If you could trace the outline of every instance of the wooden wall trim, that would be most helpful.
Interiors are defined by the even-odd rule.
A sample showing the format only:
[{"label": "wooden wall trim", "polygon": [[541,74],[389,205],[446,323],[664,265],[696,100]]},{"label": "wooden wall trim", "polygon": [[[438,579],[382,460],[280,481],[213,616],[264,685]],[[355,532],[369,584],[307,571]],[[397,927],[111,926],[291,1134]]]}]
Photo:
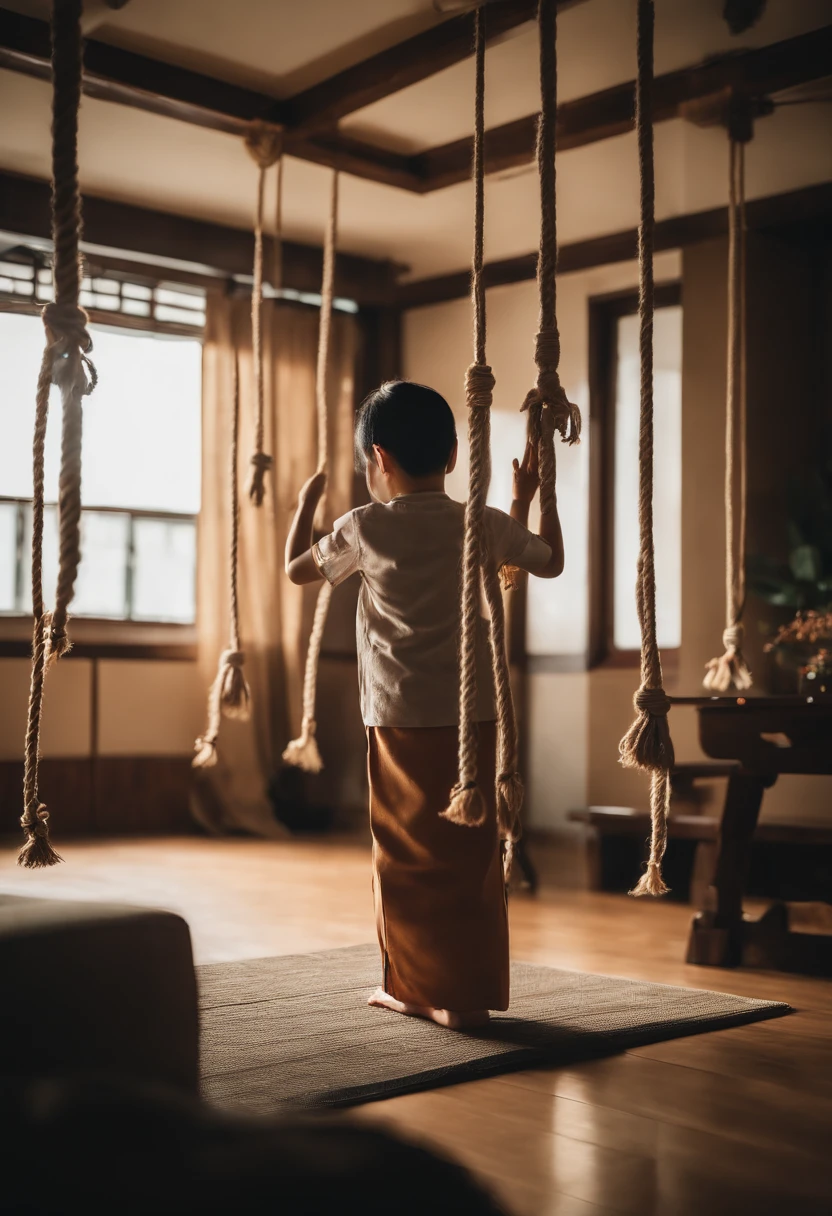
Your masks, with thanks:
[{"label": "wooden wall trim", "polygon": [[[75,837],[143,835],[162,833],[190,833],[196,830],[188,807],[193,774],[190,756],[92,756],[60,758],[46,757],[41,759],[39,769],[39,790],[44,801],[50,808],[52,837],[60,851],[61,841]],[[22,810],[23,761],[0,761],[0,833],[13,841],[20,832],[19,821]]]},{"label": "wooden wall trim", "polygon": [[[206,268],[225,276],[251,276],[255,243],[252,232],[85,194],[83,201],[85,244],[188,264],[196,269]],[[0,231],[39,241],[51,239],[50,188],[47,181],[0,171]],[[404,268],[394,262],[341,253],[337,255],[335,292],[360,304],[379,305],[391,302],[396,275]],[[322,272],[322,249],[293,242],[283,243],[284,287],[303,292],[319,292]],[[271,238],[265,237],[267,265],[272,255]]]},{"label": "wooden wall trim", "polygon": [[[827,182],[797,190],[750,201],[745,209],[749,229],[765,230],[795,225],[818,224],[825,228],[832,225],[832,183]],[[559,249],[558,274],[565,274],[636,259],[637,253],[637,228],[633,228],[590,239],[564,244]],[[655,228],[655,248],[657,252],[681,248],[727,234],[727,206],[658,221]],[[469,296],[470,272],[466,270],[400,284],[395,295],[396,304],[404,309],[426,306]],[[523,255],[487,263],[484,272],[486,287],[492,287],[532,280],[536,277],[537,251]]]}]

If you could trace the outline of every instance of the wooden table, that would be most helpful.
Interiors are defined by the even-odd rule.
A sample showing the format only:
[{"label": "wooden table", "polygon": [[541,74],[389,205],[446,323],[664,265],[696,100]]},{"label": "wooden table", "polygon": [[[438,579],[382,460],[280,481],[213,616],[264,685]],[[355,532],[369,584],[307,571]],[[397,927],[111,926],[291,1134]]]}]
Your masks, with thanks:
[{"label": "wooden table", "polygon": [[798,934],[789,932],[787,906],[776,903],[760,920],[752,921],[743,916],[743,896],[748,872],[751,844],[765,790],[773,785],[780,774],[832,774],[832,700],[793,696],[771,697],[673,697],[674,706],[694,706],[698,711],[700,744],[707,755],[718,760],[739,760],[739,767],[730,775],[718,836],[714,873],[703,907],[693,920],[687,951],[687,962],[704,965],[735,966],[741,964],[832,974],[832,938],[821,934]]}]

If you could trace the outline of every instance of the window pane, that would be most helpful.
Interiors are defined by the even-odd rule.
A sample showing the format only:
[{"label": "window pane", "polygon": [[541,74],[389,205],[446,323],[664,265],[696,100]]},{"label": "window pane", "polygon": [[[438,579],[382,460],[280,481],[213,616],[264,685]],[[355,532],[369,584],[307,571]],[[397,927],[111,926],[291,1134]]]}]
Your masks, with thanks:
[{"label": "window pane", "polygon": [[[659,645],[666,648],[679,647],[681,640],[681,383],[682,307],[659,308],[655,315],[654,344],[654,531],[657,593],[657,629]],[[639,365],[638,316],[624,316],[618,321],[615,417],[614,546],[614,645],[621,649],[637,649],[641,644],[635,601],[636,566],[639,546],[638,513]]]},{"label": "window pane", "polygon": [[16,504],[0,503],[0,612],[13,612],[16,608],[17,530],[18,509]]},{"label": "window pane", "polygon": [[[100,506],[197,513],[200,502],[201,388],[201,345],[197,340],[164,338],[154,335],[92,326],[93,358],[99,374],[98,388],[84,403],[83,491],[85,504]],[[0,495],[29,498],[32,492],[31,449],[36,381],[45,337],[40,318],[0,312],[0,353],[4,369],[3,391],[0,395]],[[60,413],[58,392],[53,389],[46,449],[46,499],[56,501],[60,436]]]},{"label": "window pane", "polygon": [[82,515],[82,557],[72,607],[73,614],[100,617],[123,618],[126,610],[126,576],[129,541],[129,517],[121,514],[85,511]]},{"label": "window pane", "polygon": [[[129,516],[121,514],[83,511],[82,516],[81,545],[82,554],[71,611],[71,615],[123,619],[126,607],[126,578],[129,538]],[[57,508],[52,506],[45,509],[43,547],[43,593],[46,607],[51,608],[54,603],[58,566],[58,535]],[[31,549],[32,507],[28,503],[24,512],[24,605],[29,605],[29,554]]]},{"label": "window pane", "polygon": [[144,519],[135,519],[134,531],[133,618],[137,620],[160,620],[185,623],[192,623],[195,619],[196,528],[194,520],[175,521]]}]

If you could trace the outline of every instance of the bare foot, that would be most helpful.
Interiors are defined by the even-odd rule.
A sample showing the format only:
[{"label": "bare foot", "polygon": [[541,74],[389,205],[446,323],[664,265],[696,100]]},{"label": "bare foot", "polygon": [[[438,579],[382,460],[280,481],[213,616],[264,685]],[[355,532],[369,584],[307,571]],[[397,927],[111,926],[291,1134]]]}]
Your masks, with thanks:
[{"label": "bare foot", "polygon": [[460,1012],[424,1006],[398,1001],[379,987],[367,1001],[370,1006],[382,1007],[407,1016],[416,1017],[431,1021],[446,1028],[460,1030],[481,1027],[489,1022],[491,1016],[487,1010],[481,1010]]}]

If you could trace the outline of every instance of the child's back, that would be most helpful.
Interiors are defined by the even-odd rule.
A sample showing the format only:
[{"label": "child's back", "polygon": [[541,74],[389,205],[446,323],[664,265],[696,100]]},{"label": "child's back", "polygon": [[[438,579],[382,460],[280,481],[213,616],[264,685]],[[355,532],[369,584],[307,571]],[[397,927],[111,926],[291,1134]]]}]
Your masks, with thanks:
[{"label": "child's back", "polygon": [[[333,585],[358,572],[363,577],[356,625],[362,716],[365,724],[408,727],[455,725],[458,721],[459,683],[458,642],[461,562],[465,507],[441,491],[426,491],[397,496],[387,503],[375,502],[357,509],[336,522],[333,532],[316,545],[314,552],[320,570]],[[498,568],[506,563],[542,568],[552,556],[549,547],[502,511],[486,510],[486,542],[489,558]],[[478,639],[478,720],[494,718],[492,663],[487,621],[482,618]]]},{"label": "child's back", "polygon": [[[324,486],[320,476],[306,484],[287,545],[287,573],[298,584],[324,578],[334,586],[356,573],[362,578],[356,627],[362,717],[367,729],[375,907],[383,964],[383,985],[370,1002],[453,1026],[477,1024],[493,1009],[506,1009],[509,997],[508,925],[495,793],[497,736],[488,620],[482,616],[477,641],[477,676],[479,736],[478,782],[487,806],[484,821],[472,828],[454,823],[444,816],[457,775],[461,564],[465,508],[444,494],[444,477],[454,466],[457,448],[453,414],[442,396],[423,386],[398,381],[381,387],[366,400],[356,420],[356,444],[373,502],[348,513],[335,523],[333,531],[308,550],[315,510]],[[527,450],[522,467],[515,461],[515,494],[511,516],[489,509],[485,518],[484,550],[493,568],[509,564],[551,578],[562,569],[562,542],[556,510],[543,517],[541,538],[524,526],[538,479],[534,454]]]}]

